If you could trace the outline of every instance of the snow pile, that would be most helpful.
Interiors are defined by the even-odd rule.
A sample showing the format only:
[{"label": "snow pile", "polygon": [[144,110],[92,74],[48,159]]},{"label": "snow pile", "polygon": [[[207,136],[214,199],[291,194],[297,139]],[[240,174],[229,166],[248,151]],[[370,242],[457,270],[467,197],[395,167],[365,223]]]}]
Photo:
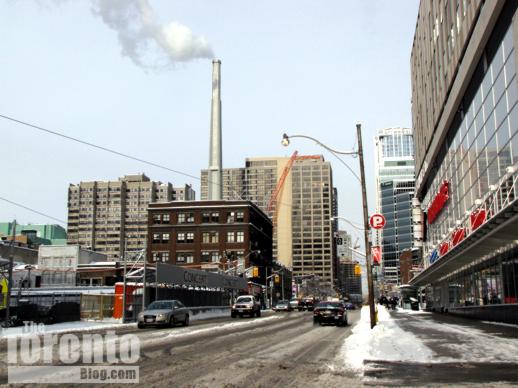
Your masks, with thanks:
[{"label": "snow pile", "polygon": [[361,311],[361,319],[352,330],[352,334],[345,341],[341,351],[341,355],[344,359],[345,366],[351,368],[362,371],[364,367],[364,360],[404,361],[421,362],[430,362],[434,354],[427,346],[412,333],[402,330],[390,316],[387,310],[383,306],[378,306],[378,323],[371,331],[370,324],[370,312],[368,306],[364,306]]}]

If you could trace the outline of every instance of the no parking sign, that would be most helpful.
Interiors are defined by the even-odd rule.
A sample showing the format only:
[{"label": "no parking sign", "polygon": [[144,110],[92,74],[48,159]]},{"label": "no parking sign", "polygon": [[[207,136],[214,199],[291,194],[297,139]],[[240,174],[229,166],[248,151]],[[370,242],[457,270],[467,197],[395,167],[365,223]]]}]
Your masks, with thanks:
[{"label": "no parking sign", "polygon": [[382,229],[385,225],[386,221],[384,216],[382,214],[376,213],[370,217],[370,226],[375,229]]}]

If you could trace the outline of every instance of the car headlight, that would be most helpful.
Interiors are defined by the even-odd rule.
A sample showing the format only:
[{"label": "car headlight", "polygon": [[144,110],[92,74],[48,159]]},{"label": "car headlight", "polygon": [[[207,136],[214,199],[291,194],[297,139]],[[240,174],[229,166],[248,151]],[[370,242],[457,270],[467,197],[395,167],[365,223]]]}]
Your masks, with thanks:
[{"label": "car headlight", "polygon": [[156,316],[157,320],[160,319],[164,319],[166,318],[166,314],[159,314]]},{"label": "car headlight", "polygon": [[141,319],[144,317],[144,313],[142,312],[141,311],[138,315],[138,318]]}]

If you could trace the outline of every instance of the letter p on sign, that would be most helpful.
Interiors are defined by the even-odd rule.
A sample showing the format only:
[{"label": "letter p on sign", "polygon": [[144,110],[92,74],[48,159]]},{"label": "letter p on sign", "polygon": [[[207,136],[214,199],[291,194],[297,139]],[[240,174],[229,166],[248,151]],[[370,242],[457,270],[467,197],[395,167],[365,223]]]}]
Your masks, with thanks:
[{"label": "letter p on sign", "polygon": [[386,221],[384,216],[381,214],[375,213],[377,214],[373,214],[370,218],[370,224],[372,228],[377,229],[382,229],[385,225]]}]

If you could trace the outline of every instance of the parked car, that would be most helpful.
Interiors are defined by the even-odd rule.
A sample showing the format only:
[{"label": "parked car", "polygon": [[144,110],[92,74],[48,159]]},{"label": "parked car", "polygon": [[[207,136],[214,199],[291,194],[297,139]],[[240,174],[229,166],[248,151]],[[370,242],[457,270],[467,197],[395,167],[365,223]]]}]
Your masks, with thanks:
[{"label": "parked car", "polygon": [[275,311],[288,311],[286,312],[292,311],[292,308],[290,304],[290,301],[286,300],[281,300],[277,302],[273,309]]},{"label": "parked car", "polygon": [[338,326],[346,326],[348,323],[347,309],[346,309],[344,304],[340,302],[328,301],[320,302],[315,306],[314,312],[313,319],[314,324],[319,324],[321,325],[325,323],[335,324]]},{"label": "parked car", "polygon": [[244,315],[249,315],[253,317],[255,315],[260,318],[261,314],[261,305],[259,301],[252,295],[242,295],[237,298],[231,309],[231,317],[235,319],[238,315],[241,317]]},{"label": "parked car", "polygon": [[191,311],[178,300],[161,300],[152,302],[144,311],[138,314],[137,321],[137,326],[141,329],[150,326],[174,326],[179,323],[183,324],[184,326],[188,326],[189,324],[190,315],[192,315]]}]

